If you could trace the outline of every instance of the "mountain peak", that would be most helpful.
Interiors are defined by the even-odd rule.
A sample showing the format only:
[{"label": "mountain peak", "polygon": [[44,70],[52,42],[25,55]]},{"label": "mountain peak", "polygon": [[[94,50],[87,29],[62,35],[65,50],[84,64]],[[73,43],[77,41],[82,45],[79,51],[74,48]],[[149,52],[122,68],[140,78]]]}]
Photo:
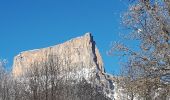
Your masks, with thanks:
[{"label": "mountain peak", "polygon": [[113,89],[113,80],[110,79],[107,74],[105,74],[102,58],[101,57],[99,51],[96,46],[95,42],[91,33],[86,33],[85,35],[75,38],[72,39],[61,44],[56,45],[45,48],[32,50],[22,52],[15,57],[14,60],[13,68],[12,73],[13,71],[13,76],[17,78],[21,76],[30,75],[26,73],[30,73],[35,72],[35,69],[48,69],[52,67],[58,72],[57,76],[62,79],[66,79],[79,81],[79,79],[84,79],[88,81],[89,82],[95,81],[96,85],[100,87],[101,86],[102,86],[102,90],[105,95],[106,91],[112,91]]},{"label": "mountain peak", "polygon": [[[49,56],[52,56],[52,59],[55,61],[60,60],[63,65],[62,66],[67,69],[67,67],[81,66],[80,65],[80,64],[85,68],[92,68],[96,71],[99,71],[104,72],[103,62],[99,52],[97,48],[94,39],[93,41],[93,37],[90,32],[86,33],[85,34],[85,35],[75,38],[72,39],[63,43],[45,48],[39,49],[30,50],[22,52],[19,54],[14,58],[13,71],[14,76],[18,76],[25,73],[27,69],[28,68],[32,66],[36,63],[39,63],[48,62],[49,58]],[[68,63],[69,61],[69,66],[65,64],[66,63],[62,60],[66,60],[66,58]]]}]

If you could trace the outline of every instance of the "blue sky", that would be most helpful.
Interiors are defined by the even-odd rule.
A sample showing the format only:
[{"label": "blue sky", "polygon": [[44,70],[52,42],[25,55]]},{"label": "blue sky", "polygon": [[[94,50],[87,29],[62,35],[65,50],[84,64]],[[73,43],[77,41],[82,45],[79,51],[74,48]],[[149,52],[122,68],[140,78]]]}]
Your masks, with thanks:
[{"label": "blue sky", "polygon": [[120,0],[0,0],[0,58],[7,59],[9,63],[8,65],[10,70],[13,62],[13,57],[17,55],[18,53],[22,51],[41,48],[50,46],[58,44],[75,37],[80,36],[87,32],[91,32],[98,47],[104,61],[106,71],[110,73],[115,72],[113,73],[118,73],[119,67],[119,61],[117,57],[112,57],[107,55],[106,53],[109,49],[112,41],[116,41],[120,39],[118,34],[120,31],[120,14],[127,9],[128,3]]}]

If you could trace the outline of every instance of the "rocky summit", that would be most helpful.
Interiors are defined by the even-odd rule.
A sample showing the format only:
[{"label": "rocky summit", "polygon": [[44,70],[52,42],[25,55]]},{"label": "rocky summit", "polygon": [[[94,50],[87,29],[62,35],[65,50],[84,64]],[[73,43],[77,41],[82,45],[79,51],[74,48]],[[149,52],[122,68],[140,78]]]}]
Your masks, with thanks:
[{"label": "rocky summit", "polygon": [[[79,79],[80,77],[85,79],[89,81],[91,77],[95,78],[95,84],[100,87],[101,86],[99,90],[103,92],[107,97],[112,98],[113,98],[113,88],[114,90],[113,82],[113,78],[111,75],[107,75],[105,72],[103,62],[100,54],[98,48],[97,50],[96,44],[91,33],[87,33],[83,36],[82,36],[69,40],[64,43],[49,47],[40,49],[38,49],[27,51],[22,52],[15,57],[14,60],[13,68],[12,72],[14,76],[14,77],[18,77],[22,76],[26,74],[28,69],[32,69],[36,65],[34,64],[49,63],[58,63],[58,61],[60,65],[59,68],[61,75],[63,75],[67,72],[69,72],[69,77],[73,79]],[[59,66],[54,65],[57,67]]]},{"label": "rocky summit", "polygon": [[[97,48],[95,44],[95,41],[93,41],[93,38],[90,33],[86,33],[85,35],[77,38],[72,39],[64,43],[54,46],[48,47],[46,48],[33,50],[22,52],[14,58],[13,72],[14,76],[18,76],[24,73],[26,69],[36,62],[44,62],[48,61],[49,57],[49,56],[53,56],[53,58],[54,62],[58,60],[59,59],[63,62],[62,67],[66,69],[72,66],[72,68],[78,66],[84,66],[81,68],[94,69],[98,72],[104,73],[104,69],[102,59]],[[66,61],[67,63],[67,64],[65,63]],[[75,65],[77,66],[74,66]]]}]

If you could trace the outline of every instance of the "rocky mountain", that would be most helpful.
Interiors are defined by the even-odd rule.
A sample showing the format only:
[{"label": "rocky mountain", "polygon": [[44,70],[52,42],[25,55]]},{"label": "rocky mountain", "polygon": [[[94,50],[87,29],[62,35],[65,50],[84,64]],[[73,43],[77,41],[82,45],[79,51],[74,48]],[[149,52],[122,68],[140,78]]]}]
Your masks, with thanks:
[{"label": "rocky mountain", "polygon": [[[97,50],[96,44],[91,33],[87,33],[83,36],[81,36],[70,40],[64,43],[57,45],[45,48],[27,51],[22,52],[14,58],[14,61],[12,73],[13,73],[14,77],[19,77],[27,74],[29,69],[33,69],[37,64],[49,64],[49,63],[56,66],[60,72],[60,76],[67,74],[71,80],[80,80],[78,79],[83,78],[86,80],[90,83],[95,82],[96,86],[100,92],[107,96],[108,97],[114,99],[114,79],[112,76],[105,73],[104,65],[100,54],[98,48]],[[93,79],[93,81],[90,80]]]}]

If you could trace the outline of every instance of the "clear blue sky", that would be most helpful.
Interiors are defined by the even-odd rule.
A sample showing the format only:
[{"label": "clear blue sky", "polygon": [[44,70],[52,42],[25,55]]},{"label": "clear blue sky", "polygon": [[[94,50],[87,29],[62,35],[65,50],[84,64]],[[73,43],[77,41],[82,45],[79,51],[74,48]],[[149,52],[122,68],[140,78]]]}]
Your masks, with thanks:
[{"label": "clear blue sky", "polygon": [[106,54],[110,47],[110,42],[119,40],[118,34],[120,30],[120,14],[127,9],[127,3],[120,0],[0,0],[0,57],[8,60],[9,62],[8,66],[12,66],[13,61],[13,57],[17,55],[18,53],[22,51],[41,48],[50,46],[58,44],[75,37],[80,36],[87,32],[91,32],[95,40],[104,61],[106,71],[110,73],[114,71],[114,73],[118,73],[119,68],[118,61],[118,57],[111,57]]}]

